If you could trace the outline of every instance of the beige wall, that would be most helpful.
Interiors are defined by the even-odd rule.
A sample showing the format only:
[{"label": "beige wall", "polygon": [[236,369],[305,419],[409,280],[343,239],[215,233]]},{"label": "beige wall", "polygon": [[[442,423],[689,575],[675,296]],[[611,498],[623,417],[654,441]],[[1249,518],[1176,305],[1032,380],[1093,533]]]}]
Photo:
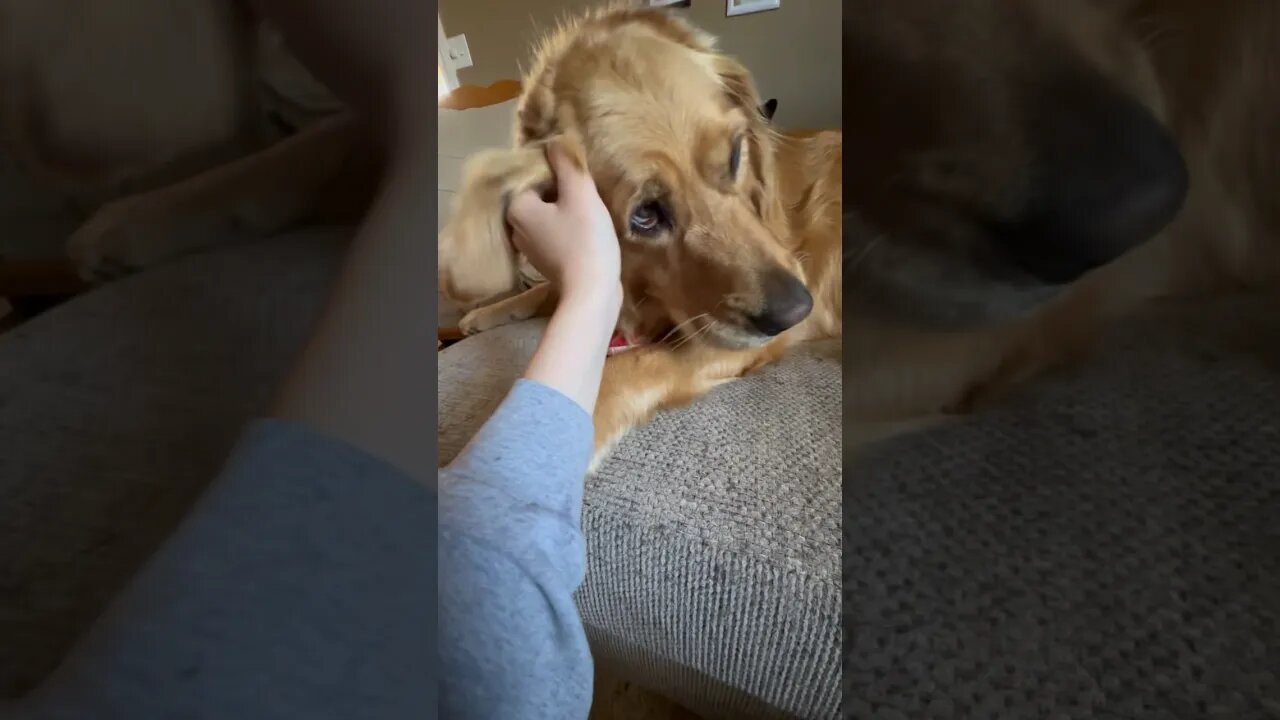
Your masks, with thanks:
[{"label": "beige wall", "polygon": [[[736,17],[725,17],[726,0],[693,0],[692,7],[674,10],[719,38],[722,49],[742,61],[752,72],[764,98],[778,98],[777,124],[791,128],[835,128],[841,125],[841,0],[782,0],[780,9]],[[446,35],[466,34],[474,65],[459,72],[460,83],[487,85],[499,79],[519,79],[519,68],[527,64],[532,43],[566,13],[596,4],[599,0],[440,0],[439,8]]]}]

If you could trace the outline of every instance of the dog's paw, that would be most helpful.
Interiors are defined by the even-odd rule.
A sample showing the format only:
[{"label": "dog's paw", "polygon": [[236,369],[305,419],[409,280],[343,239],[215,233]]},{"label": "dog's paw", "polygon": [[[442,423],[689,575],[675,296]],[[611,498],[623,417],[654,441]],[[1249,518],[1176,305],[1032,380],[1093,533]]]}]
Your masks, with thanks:
[{"label": "dog's paw", "polygon": [[618,440],[616,439],[595,448],[589,462],[586,474],[588,476],[594,476],[610,455]]},{"label": "dog's paw", "polygon": [[496,306],[485,306],[473,310],[465,314],[459,322],[458,328],[464,335],[469,336],[490,330],[517,321],[521,318]]},{"label": "dog's paw", "polygon": [[67,243],[66,250],[80,277],[87,282],[104,282],[134,273],[158,262],[166,256],[166,241],[171,233],[170,224],[166,218],[151,211],[144,205],[127,201],[119,201],[104,205],[71,235]]}]

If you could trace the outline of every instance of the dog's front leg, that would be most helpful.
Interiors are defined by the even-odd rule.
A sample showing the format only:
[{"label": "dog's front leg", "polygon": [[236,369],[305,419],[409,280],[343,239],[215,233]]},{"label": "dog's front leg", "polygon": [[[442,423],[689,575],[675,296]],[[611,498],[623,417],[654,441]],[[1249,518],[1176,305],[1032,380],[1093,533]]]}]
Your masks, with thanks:
[{"label": "dog's front leg", "polygon": [[652,346],[635,349],[612,356],[605,363],[601,386],[594,412],[595,448],[589,471],[594,472],[612,448],[628,431],[650,419],[656,412],[691,402],[722,383],[735,379],[777,357],[777,353],[767,349],[736,351],[705,347],[672,350],[665,346]]},{"label": "dog's front leg", "polygon": [[367,205],[376,186],[379,169],[372,153],[362,153],[358,127],[344,118],[335,118],[312,126],[256,154],[213,169],[172,185],[111,202],[100,208],[68,241],[68,254],[84,280],[102,280],[132,272],[184,254],[241,239],[259,239],[307,220],[357,220]]},{"label": "dog's front leg", "polygon": [[550,282],[543,282],[514,296],[471,310],[459,321],[459,330],[465,335],[471,335],[493,329],[510,323],[533,318],[549,316],[554,310],[558,301],[558,294]]}]

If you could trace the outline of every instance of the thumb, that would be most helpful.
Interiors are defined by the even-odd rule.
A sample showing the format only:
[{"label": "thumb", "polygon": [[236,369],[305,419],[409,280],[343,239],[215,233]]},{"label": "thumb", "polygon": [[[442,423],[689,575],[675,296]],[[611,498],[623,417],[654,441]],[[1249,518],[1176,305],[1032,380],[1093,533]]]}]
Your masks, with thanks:
[{"label": "thumb", "polygon": [[588,189],[595,191],[594,182],[584,165],[581,157],[565,148],[562,142],[556,142],[548,143],[547,150],[548,161],[555,176],[559,198],[573,197],[580,194]]}]

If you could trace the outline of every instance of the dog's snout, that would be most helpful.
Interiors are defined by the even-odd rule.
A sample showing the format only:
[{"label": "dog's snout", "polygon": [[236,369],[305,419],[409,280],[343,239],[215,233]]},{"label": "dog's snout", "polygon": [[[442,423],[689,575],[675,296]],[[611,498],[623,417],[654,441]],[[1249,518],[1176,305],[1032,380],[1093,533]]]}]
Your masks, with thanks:
[{"label": "dog's snout", "polygon": [[789,272],[779,270],[768,273],[762,280],[763,310],[749,318],[752,326],[765,335],[774,336],[798,324],[808,316],[813,307],[813,298],[803,283]]}]

